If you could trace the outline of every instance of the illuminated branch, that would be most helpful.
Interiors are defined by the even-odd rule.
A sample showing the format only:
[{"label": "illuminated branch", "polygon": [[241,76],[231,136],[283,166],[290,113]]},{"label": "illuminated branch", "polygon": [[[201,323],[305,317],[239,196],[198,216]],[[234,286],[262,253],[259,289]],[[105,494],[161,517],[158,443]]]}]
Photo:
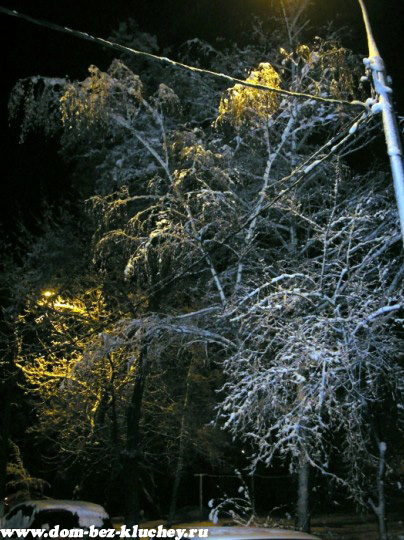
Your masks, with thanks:
[{"label": "illuminated branch", "polygon": [[228,75],[184,64],[171,59],[143,51],[136,50],[110,41],[105,39],[93,36],[87,33],[65,27],[52,23],[34,18],[16,11],[0,7],[0,13],[20,18],[34,24],[77,37],[117,51],[148,58],[152,60],[161,62],[193,72],[203,74],[247,87],[254,88],[258,90],[269,91],[290,97],[315,100],[321,102],[337,105],[343,105],[353,107],[367,107],[364,103],[356,100],[352,101],[342,100],[317,96],[309,94],[290,91],[249,82],[232,77]]}]

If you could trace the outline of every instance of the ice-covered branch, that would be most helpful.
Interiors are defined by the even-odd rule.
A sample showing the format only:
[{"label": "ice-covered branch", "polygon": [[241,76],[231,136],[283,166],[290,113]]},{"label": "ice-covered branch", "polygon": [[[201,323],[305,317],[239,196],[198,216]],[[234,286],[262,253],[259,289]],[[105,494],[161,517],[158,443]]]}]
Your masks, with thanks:
[{"label": "ice-covered branch", "polygon": [[286,90],[259,84],[252,83],[221,73],[188,65],[163,57],[124,46],[99,37],[95,37],[87,33],[60,26],[56,24],[34,18],[16,11],[0,7],[0,13],[20,18],[37,25],[42,26],[80,38],[120,52],[143,57],[187,70],[196,73],[204,74],[212,77],[243,86],[260,90],[273,92],[278,94],[307,100],[311,99],[315,101],[337,105],[343,105],[351,107],[366,107],[361,101],[348,101],[340,99],[336,99],[296,92]]}]

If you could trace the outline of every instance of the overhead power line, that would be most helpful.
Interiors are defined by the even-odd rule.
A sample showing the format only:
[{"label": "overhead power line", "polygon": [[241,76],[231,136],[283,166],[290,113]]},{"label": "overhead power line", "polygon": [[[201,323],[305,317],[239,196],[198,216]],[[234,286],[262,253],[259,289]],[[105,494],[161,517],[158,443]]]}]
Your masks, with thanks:
[{"label": "overhead power line", "polygon": [[[181,271],[173,275],[162,279],[145,291],[148,294],[155,294],[185,276],[219,248],[224,246],[233,238],[245,228],[249,226],[252,221],[275,205],[285,194],[295,187],[325,159],[313,160],[328,148],[330,153],[334,153],[340,145],[355,132],[345,127],[348,134],[344,134],[345,129],[343,129],[326,143],[304,163],[300,165],[289,175],[282,179],[280,183],[296,178],[293,182],[259,210],[251,215],[238,226],[229,232],[222,241],[217,241],[211,248]],[[86,33],[36,19],[13,10],[9,10],[0,6],[0,12],[21,18],[35,24],[78,37],[118,51],[136,55],[167,63],[173,66],[227,80],[233,83],[266,91],[272,91],[286,96],[315,100],[334,104],[354,106],[365,106],[361,101],[351,102],[309,95],[303,93],[293,92],[247,82],[224,74],[191,66],[146,52],[137,50],[99,38],[94,37]],[[361,112],[354,120],[355,125],[365,118]],[[142,304],[143,300],[138,302],[132,307],[136,308]]]},{"label": "overhead power line", "polygon": [[188,65],[171,59],[167,57],[155,55],[149,52],[141,51],[98,37],[93,36],[87,33],[46,21],[34,18],[28,15],[9,9],[0,6],[0,13],[19,18],[31,23],[37,25],[80,38],[117,51],[147,58],[151,60],[160,62],[196,73],[202,74],[246,87],[253,88],[258,90],[274,92],[278,94],[290,97],[302,99],[308,99],[331,104],[348,106],[353,107],[366,107],[365,103],[356,100],[350,101],[330,98],[303,93],[291,91],[250,82],[230,76],[230,75]]}]

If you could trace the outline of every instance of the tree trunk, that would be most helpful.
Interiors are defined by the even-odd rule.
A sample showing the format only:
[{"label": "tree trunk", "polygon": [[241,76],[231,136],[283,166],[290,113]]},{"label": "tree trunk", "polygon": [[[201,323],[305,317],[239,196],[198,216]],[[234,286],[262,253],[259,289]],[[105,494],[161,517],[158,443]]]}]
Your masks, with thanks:
[{"label": "tree trunk", "polygon": [[144,344],[140,351],[135,383],[133,389],[131,402],[127,410],[127,438],[125,459],[123,461],[125,484],[125,525],[132,527],[139,524],[140,514],[140,489],[139,466],[141,436],[140,431],[140,423],[142,408],[142,401],[148,372],[147,359],[147,344]]},{"label": "tree trunk", "polygon": [[[310,532],[310,465],[303,447],[300,451],[299,467],[298,474],[298,490],[296,510],[296,525],[297,529],[306,532]],[[305,399],[304,388],[300,383],[297,388],[297,398],[300,405],[304,404]],[[300,372],[302,370],[298,370],[301,376],[308,376],[304,372]],[[302,430],[306,425],[301,425]]]},{"label": "tree trunk", "polygon": [[191,375],[193,367],[193,360],[191,359],[187,375],[186,387],[181,422],[181,426],[179,440],[179,444],[178,457],[175,475],[172,490],[171,501],[168,519],[167,526],[171,526],[176,512],[177,504],[178,492],[184,464],[185,451],[187,442],[187,418],[190,389]]},{"label": "tree trunk", "polygon": [[10,381],[5,381],[0,384],[0,409],[2,414],[0,416],[0,501],[2,504],[6,494],[6,480],[7,466],[9,454],[10,417],[10,401],[12,390],[12,382]]},{"label": "tree trunk", "polygon": [[[182,472],[184,460],[183,455],[179,455],[172,489],[171,500],[170,508],[167,523],[167,527],[171,527],[174,519],[175,514],[177,507],[177,503],[178,493]],[[180,441],[180,453],[182,445]]]},{"label": "tree trunk", "polygon": [[296,513],[296,527],[303,532],[310,532],[310,463],[307,461],[300,466],[298,473],[298,495]]},{"label": "tree trunk", "polygon": [[377,517],[378,521],[379,535],[379,540],[388,540],[387,528],[385,512],[385,499],[384,486],[385,464],[385,456],[387,447],[385,442],[378,442],[379,454],[379,464],[377,476],[377,482],[378,502],[377,507],[372,500],[369,500],[369,504],[370,504]]}]

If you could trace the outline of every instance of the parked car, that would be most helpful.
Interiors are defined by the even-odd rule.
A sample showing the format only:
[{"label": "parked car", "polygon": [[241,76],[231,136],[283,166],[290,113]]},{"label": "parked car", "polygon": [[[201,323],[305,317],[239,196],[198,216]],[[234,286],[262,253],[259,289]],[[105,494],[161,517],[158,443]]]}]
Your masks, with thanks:
[{"label": "parked car", "polygon": [[7,529],[22,528],[36,528],[51,529],[57,525],[62,529],[88,529],[92,525],[98,528],[113,528],[109,515],[102,506],[90,502],[48,499],[49,500],[31,500],[20,503],[13,507],[3,518],[1,524],[1,528]]},{"label": "parked car", "polygon": [[209,540],[320,540],[319,537],[309,534],[297,531],[282,529],[266,528],[244,527],[237,527],[232,526],[228,527],[208,527],[208,536]]}]

